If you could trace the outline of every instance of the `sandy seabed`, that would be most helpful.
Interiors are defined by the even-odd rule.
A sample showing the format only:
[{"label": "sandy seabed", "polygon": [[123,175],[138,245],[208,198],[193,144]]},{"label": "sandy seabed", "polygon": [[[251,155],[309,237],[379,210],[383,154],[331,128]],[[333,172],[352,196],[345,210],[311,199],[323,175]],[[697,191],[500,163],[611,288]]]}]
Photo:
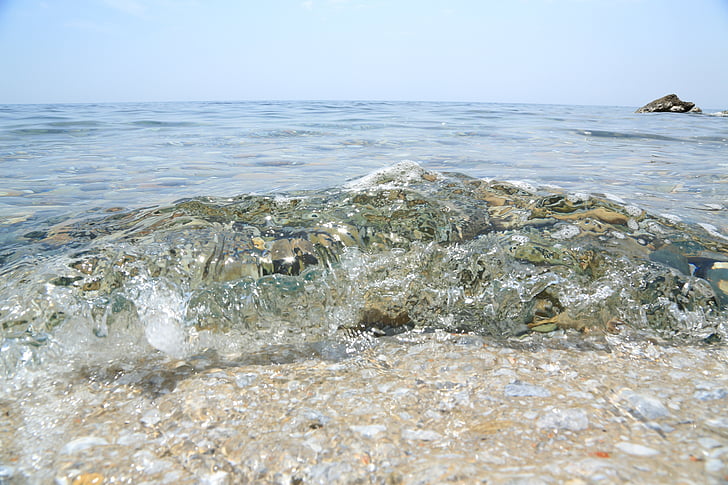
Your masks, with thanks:
[{"label": "sandy seabed", "polygon": [[340,361],[318,357],[289,359],[289,363],[239,363],[203,357],[182,361],[159,358],[145,366],[130,367],[122,364],[80,370],[71,378],[56,378],[17,389],[0,400],[0,483],[98,484],[102,483],[159,484],[222,484],[245,483],[305,484],[570,483],[707,484],[728,482],[728,349],[721,346],[665,346],[651,341],[627,342],[586,350],[548,345],[503,346],[483,338],[435,332],[379,338],[373,347]]}]

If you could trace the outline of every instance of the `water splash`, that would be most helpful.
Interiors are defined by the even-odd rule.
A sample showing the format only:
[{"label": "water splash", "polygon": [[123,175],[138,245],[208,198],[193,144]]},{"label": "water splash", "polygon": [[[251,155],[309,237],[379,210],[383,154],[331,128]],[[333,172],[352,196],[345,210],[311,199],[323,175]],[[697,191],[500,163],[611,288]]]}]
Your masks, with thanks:
[{"label": "water splash", "polygon": [[703,228],[647,214],[637,208],[588,195],[540,192],[531,187],[428,171],[413,162],[405,162],[334,189],[273,196],[244,195],[225,199],[205,197],[183,200],[173,205],[57,225],[38,241],[35,259],[19,258],[6,267],[0,293],[3,346],[0,350],[5,371],[54,360],[48,348],[60,347],[64,358],[112,353],[161,351],[173,357],[184,357],[207,348],[243,353],[271,344],[305,344],[339,337],[342,329],[379,334],[415,327],[475,333],[504,338],[559,331],[607,334],[620,331],[635,337],[650,335],[688,342],[726,338],[728,246],[722,238]]}]

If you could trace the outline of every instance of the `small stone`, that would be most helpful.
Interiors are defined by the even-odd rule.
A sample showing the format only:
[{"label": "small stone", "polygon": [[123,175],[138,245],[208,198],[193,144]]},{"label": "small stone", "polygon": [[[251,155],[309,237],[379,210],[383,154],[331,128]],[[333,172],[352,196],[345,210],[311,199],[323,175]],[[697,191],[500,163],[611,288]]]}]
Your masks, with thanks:
[{"label": "small stone", "polygon": [[409,440],[432,441],[437,440],[441,438],[440,434],[434,431],[430,430],[415,430],[407,429],[402,432],[402,438]]},{"label": "small stone", "polygon": [[556,408],[542,416],[536,423],[539,428],[564,429],[574,431],[578,431],[586,429],[589,425],[589,421],[586,412],[581,409],[560,409]]},{"label": "small stone", "polygon": [[505,395],[511,397],[547,397],[551,396],[551,392],[547,389],[543,387],[526,383],[517,380],[505,386]]},{"label": "small stone", "polygon": [[148,411],[141,417],[141,421],[145,426],[150,427],[154,426],[161,421],[161,414],[158,409],[153,409]]},{"label": "small stone", "polygon": [[78,476],[73,480],[72,485],[101,485],[104,481],[104,475],[97,473],[85,473]]},{"label": "small stone", "polygon": [[637,444],[626,442],[619,442],[616,446],[619,450],[625,453],[636,456],[651,456],[658,455],[659,451],[649,447]]},{"label": "small stone", "polygon": [[84,436],[71,441],[65,444],[61,450],[61,454],[73,454],[91,447],[108,445],[108,442],[104,439],[99,437],[89,436]]},{"label": "small stone", "polygon": [[243,374],[238,374],[235,378],[235,382],[238,387],[243,388],[250,386],[254,382],[257,377],[257,374],[248,373]]},{"label": "small stone", "polygon": [[710,419],[706,421],[706,426],[709,428],[716,428],[721,430],[721,431],[727,428],[728,428],[728,418],[720,417],[722,418],[716,418]]},{"label": "small stone", "polygon": [[659,399],[645,394],[636,393],[629,389],[623,389],[620,393],[620,399],[627,401],[635,412],[645,419],[651,420],[670,415],[669,411]]},{"label": "small stone", "polygon": [[310,478],[302,483],[341,483],[345,481],[344,478],[351,473],[351,465],[342,461],[343,462],[322,463],[314,465],[310,468],[309,473]]},{"label": "small stone", "polygon": [[10,466],[4,465],[0,465],[0,484],[4,480],[12,478],[15,473],[15,468]]},{"label": "small stone", "polygon": [[717,440],[711,437],[704,437],[697,440],[701,447],[707,449],[711,449],[716,448],[722,446],[720,442]]},{"label": "small stone", "polygon": [[711,458],[719,458],[723,456],[724,455],[728,454],[728,446],[724,446],[720,446],[712,449],[708,452],[707,451],[707,456]]},{"label": "small stone", "polygon": [[350,427],[351,430],[364,436],[368,438],[371,438],[377,435],[378,433],[386,431],[386,426],[382,425],[355,425]]},{"label": "small stone", "polygon": [[705,461],[705,471],[709,473],[717,473],[722,471],[725,465],[722,461],[716,458],[711,458]]},{"label": "small stone", "polygon": [[728,394],[728,390],[724,389],[715,389],[713,390],[699,390],[694,393],[693,397],[698,400],[703,401],[715,400],[725,398]]},{"label": "small stone", "polygon": [[479,348],[483,347],[485,340],[483,337],[475,335],[460,335],[455,341],[455,345],[465,346]]},{"label": "small stone", "polygon": [[202,475],[200,483],[204,483],[206,485],[224,485],[230,483],[229,476],[228,472],[221,471],[217,471],[203,476]]}]

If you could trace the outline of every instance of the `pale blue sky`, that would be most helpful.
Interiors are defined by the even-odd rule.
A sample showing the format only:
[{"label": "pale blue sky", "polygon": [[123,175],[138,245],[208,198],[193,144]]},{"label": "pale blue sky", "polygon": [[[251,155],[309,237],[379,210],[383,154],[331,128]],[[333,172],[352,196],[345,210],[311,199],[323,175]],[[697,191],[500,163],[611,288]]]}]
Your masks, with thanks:
[{"label": "pale blue sky", "polygon": [[0,0],[0,103],[122,102],[134,101],[342,99],[475,101],[638,106],[672,92],[705,108],[728,109],[728,0],[244,0]]}]

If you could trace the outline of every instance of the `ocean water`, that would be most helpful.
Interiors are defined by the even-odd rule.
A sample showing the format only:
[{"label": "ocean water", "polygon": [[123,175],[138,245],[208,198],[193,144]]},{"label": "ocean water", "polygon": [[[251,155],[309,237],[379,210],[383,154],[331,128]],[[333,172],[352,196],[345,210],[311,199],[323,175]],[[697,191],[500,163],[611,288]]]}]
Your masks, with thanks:
[{"label": "ocean water", "polygon": [[414,160],[427,169],[463,172],[475,177],[526,181],[536,186],[551,185],[575,192],[608,193],[658,212],[717,225],[726,233],[728,190],[728,125],[725,118],[706,115],[634,114],[631,107],[612,107],[452,103],[334,102],[167,103],[74,105],[0,105],[0,160],[2,164],[0,211],[5,233],[14,231],[12,224],[24,223],[23,230],[54,216],[70,216],[117,207],[132,208],[200,195],[229,196],[250,192],[263,193],[332,187],[403,160]]},{"label": "ocean water", "polygon": [[0,106],[0,317],[3,340],[0,363],[4,374],[114,356],[162,354],[179,357],[210,349],[242,353],[270,345],[316,345],[336,354],[340,329],[388,331],[402,327],[433,327],[518,338],[535,328],[541,334],[603,326],[691,341],[724,338],[728,245],[728,118],[706,114],[633,114],[634,108],[507,104],[383,102],[204,102],[174,103]]}]

